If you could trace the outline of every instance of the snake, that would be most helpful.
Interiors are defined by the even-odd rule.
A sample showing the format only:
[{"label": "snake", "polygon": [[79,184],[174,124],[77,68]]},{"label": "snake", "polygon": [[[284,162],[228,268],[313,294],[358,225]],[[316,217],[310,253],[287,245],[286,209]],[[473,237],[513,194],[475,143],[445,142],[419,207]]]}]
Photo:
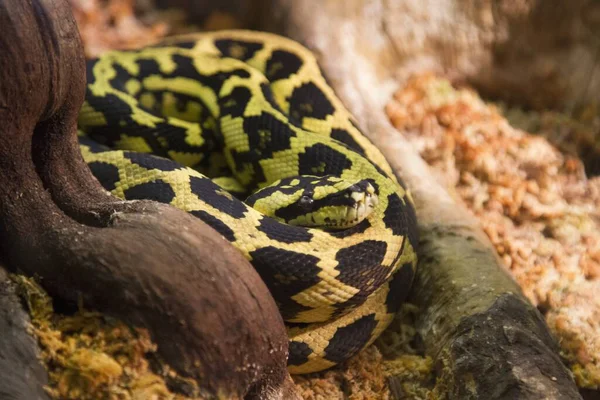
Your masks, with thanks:
[{"label": "snake", "polygon": [[244,30],[226,30],[174,36],[143,48],[111,50],[87,61],[86,97],[78,117],[79,142],[83,158],[104,189],[125,200],[152,200],[178,207],[212,227],[246,257],[268,287],[285,322],[289,339],[288,371],[294,375],[324,370],[343,362],[371,344],[386,329],[406,299],[416,271],[418,233],[414,201],[404,182],[397,177],[379,149],[362,133],[357,122],[329,85],[313,53],[298,42],[275,34]]}]

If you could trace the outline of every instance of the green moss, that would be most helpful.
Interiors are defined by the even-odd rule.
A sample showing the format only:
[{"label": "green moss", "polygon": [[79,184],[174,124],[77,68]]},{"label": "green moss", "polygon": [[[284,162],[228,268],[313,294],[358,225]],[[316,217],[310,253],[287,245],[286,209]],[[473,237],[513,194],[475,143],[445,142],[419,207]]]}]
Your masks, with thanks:
[{"label": "green moss", "polygon": [[[149,366],[148,356],[156,351],[156,347],[151,341],[147,331],[130,327],[119,321],[82,308],[73,315],[62,315],[54,312],[51,298],[35,281],[18,275],[10,277],[16,282],[19,294],[28,308],[31,318],[33,332],[38,339],[42,352],[41,356],[49,374],[49,383],[48,392],[54,399],[69,400],[185,400],[193,398],[173,393],[168,389],[165,380],[176,381],[185,380],[162,365],[162,376],[152,371]],[[195,382],[186,382],[190,392],[198,392]]]}]

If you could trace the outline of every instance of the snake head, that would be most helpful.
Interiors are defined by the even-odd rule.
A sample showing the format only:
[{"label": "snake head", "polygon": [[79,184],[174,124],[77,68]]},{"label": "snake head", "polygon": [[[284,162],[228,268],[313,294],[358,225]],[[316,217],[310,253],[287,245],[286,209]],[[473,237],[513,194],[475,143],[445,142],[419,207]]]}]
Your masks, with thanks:
[{"label": "snake head", "polygon": [[378,203],[376,189],[370,181],[365,179],[354,181],[331,176],[320,177],[312,176],[299,176],[278,181],[267,187],[258,191],[249,197],[246,202],[251,206],[264,214],[289,224],[310,227],[317,227],[327,229],[345,229],[356,225],[365,219],[372,211]]}]

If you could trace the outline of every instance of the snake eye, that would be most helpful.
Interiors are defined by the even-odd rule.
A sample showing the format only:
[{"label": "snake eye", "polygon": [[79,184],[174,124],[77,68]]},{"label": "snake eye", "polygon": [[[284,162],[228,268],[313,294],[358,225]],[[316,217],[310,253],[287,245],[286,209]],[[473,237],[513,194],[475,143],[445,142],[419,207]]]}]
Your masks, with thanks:
[{"label": "snake eye", "polygon": [[313,200],[310,196],[304,195],[300,198],[299,203],[300,207],[301,207],[306,210],[310,210],[312,208]]}]

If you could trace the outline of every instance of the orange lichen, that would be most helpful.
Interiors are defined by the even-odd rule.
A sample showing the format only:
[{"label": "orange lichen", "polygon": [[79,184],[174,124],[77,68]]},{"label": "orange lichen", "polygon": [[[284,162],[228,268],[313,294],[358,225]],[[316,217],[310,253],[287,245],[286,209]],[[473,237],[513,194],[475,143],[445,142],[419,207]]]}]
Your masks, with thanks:
[{"label": "orange lichen", "polygon": [[485,103],[472,91],[454,89],[448,81],[429,74],[413,77],[396,95],[387,108],[388,115],[395,126],[405,134],[450,190],[458,195],[477,217],[507,268],[518,281],[527,297],[544,311],[550,327],[560,343],[565,357],[573,367],[581,387],[600,388],[600,317],[600,302],[591,299],[600,287],[600,177],[587,179],[581,162],[573,156],[561,154],[546,138],[529,134],[512,126],[496,107]]}]

